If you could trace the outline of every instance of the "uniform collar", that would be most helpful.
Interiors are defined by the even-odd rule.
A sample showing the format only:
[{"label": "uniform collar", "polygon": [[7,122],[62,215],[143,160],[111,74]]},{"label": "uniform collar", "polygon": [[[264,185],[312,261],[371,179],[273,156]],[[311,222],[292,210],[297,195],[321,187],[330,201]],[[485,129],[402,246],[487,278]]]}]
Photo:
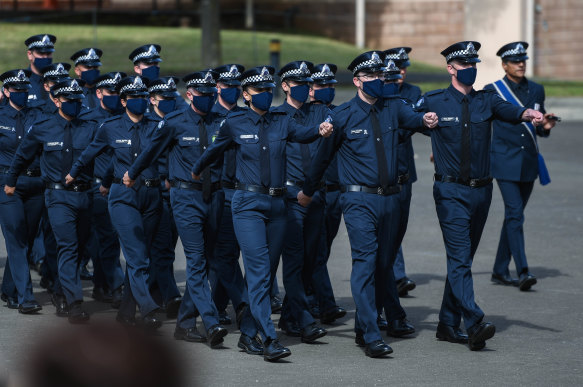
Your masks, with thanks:
[{"label": "uniform collar", "polygon": [[132,121],[126,111],[122,114],[123,118],[122,119],[129,131],[135,125],[140,125],[144,122],[145,118],[145,114],[143,117],[139,122],[134,122]]},{"label": "uniform collar", "polygon": [[211,120],[212,113],[210,112],[203,116],[195,112],[191,105],[189,105],[188,109],[188,113],[193,120],[197,123],[199,123],[203,120],[207,125],[211,123],[212,118]]},{"label": "uniform collar", "polygon": [[303,103],[301,107],[297,109],[291,105],[286,101],[283,102],[282,108],[286,113],[292,117],[296,114],[300,114],[303,119],[307,114],[309,111],[309,107],[310,109],[309,103]]},{"label": "uniform collar", "polygon": [[263,117],[265,117],[265,119],[268,119],[269,111],[262,115],[257,114],[252,108],[249,108],[247,112],[247,114],[254,124],[256,125],[260,122]]},{"label": "uniform collar", "polygon": [[216,114],[223,116],[227,116],[230,111],[220,104],[217,99],[217,101],[213,106],[211,110],[213,112]]},{"label": "uniform collar", "polygon": [[357,93],[356,99],[357,103],[357,105],[365,112],[363,113],[369,114],[372,109],[373,106],[376,108],[377,112],[382,110],[383,106],[383,98],[378,98],[374,105],[369,104],[360,98]]},{"label": "uniform collar", "polygon": [[474,97],[476,96],[477,92],[472,88],[471,92],[468,94],[464,95],[464,94],[459,91],[453,87],[454,86],[450,84],[450,85],[447,89],[454,98],[458,103],[461,103],[464,97],[465,96],[467,97],[469,102],[471,102]]},{"label": "uniform collar", "polygon": [[524,76],[519,83],[516,83],[511,80],[510,80],[505,74],[504,79],[513,91],[518,90],[527,90],[528,88],[528,80]]}]

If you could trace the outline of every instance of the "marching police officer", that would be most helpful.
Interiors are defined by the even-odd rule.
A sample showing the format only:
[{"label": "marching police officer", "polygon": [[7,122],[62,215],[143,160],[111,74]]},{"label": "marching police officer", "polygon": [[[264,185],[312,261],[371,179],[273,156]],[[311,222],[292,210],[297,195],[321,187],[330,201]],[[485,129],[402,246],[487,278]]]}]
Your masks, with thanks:
[{"label": "marching police officer", "polygon": [[29,69],[31,73],[30,79],[31,83],[31,88],[29,94],[29,101],[36,105],[44,102],[45,100],[50,99],[48,91],[43,88],[42,69],[51,64],[53,59],[52,57],[55,50],[54,45],[57,39],[54,35],[46,34],[41,34],[39,35],[34,35],[25,40],[24,44],[27,46],[27,58],[29,62]]},{"label": "marching police officer", "polygon": [[[353,83],[358,90],[356,98],[334,109],[334,119],[337,129],[333,138],[324,142],[313,162],[302,191],[298,193],[298,201],[303,205],[308,205],[311,197],[317,189],[320,179],[337,151],[342,196],[340,200],[351,244],[353,262],[351,278],[351,287],[357,310],[355,326],[357,344],[366,347],[365,354],[371,357],[379,357],[392,353],[392,348],[382,340],[377,322],[378,313],[375,298],[380,297],[388,317],[397,332],[412,332],[415,328],[407,322],[405,312],[400,306],[392,268],[393,262],[398,246],[396,242],[400,208],[397,161],[397,146],[400,133],[399,128],[416,128],[434,125],[434,114],[422,114],[413,112],[410,105],[394,98],[386,107],[383,98],[384,63],[380,56],[382,52],[370,51],[357,56],[347,68],[354,74]],[[375,282],[381,285],[375,287]]]},{"label": "marching police officer", "polygon": [[[176,318],[182,298],[178,289],[174,275],[173,265],[175,260],[175,248],[178,238],[176,227],[170,202],[168,175],[168,165],[167,152],[164,152],[158,160],[162,194],[162,210],[159,224],[152,245],[152,251],[150,265],[150,291],[155,300],[160,303],[168,318]],[[148,85],[150,108],[148,114],[151,119],[159,122],[163,120],[166,115],[176,110],[177,98],[181,98],[176,86],[179,81],[177,77],[162,77],[151,81]]]},{"label": "marching police officer", "polygon": [[[308,208],[301,206],[297,201],[297,193],[303,185],[305,179],[304,174],[308,169],[312,158],[319,144],[320,139],[309,144],[287,143],[285,152],[286,158],[286,183],[287,221],[286,236],[282,250],[283,280],[286,291],[280,320],[278,325],[288,336],[301,336],[302,342],[311,343],[327,334],[326,330],[317,326],[310,311],[303,281],[303,270],[312,273],[321,230],[325,201],[323,184]],[[283,66],[278,73],[281,80],[281,86],[286,96],[284,103],[270,111],[286,114],[297,123],[303,125],[314,125],[324,121],[331,115],[327,105],[304,103],[308,100],[313,63],[305,61],[294,61]]]},{"label": "marching police officer", "polygon": [[[169,171],[169,178],[171,182],[171,200],[177,228],[183,245],[187,261],[187,276],[186,291],[179,309],[174,338],[181,340],[199,342],[207,341],[196,329],[196,317],[199,313],[203,321],[211,349],[221,344],[228,331],[219,325],[218,312],[213,302],[207,276],[207,262],[213,259],[214,245],[224,204],[224,195],[220,185],[222,162],[216,162],[203,172],[202,182],[193,181],[189,169],[218,134],[219,122],[213,119],[212,108],[215,101],[216,85],[216,73],[211,70],[194,72],[182,78],[187,85],[187,97],[192,101],[189,109],[168,114],[165,118],[165,124],[159,126],[152,139],[151,145],[136,159],[124,178],[126,185],[131,187],[139,173],[168,147]],[[256,335],[256,330],[251,337]]]},{"label": "marching police officer", "polygon": [[[31,248],[35,238],[43,208],[43,199],[44,184],[41,177],[38,155],[23,173],[18,176],[15,194],[8,197],[3,190],[0,194],[0,217],[8,258],[5,266],[2,284],[2,300],[7,302],[8,308],[18,308],[20,313],[29,314],[40,311],[43,307],[34,299],[27,256],[27,252]],[[29,77],[32,73],[28,70],[16,69],[0,74],[0,80],[3,84],[3,92],[8,103],[0,107],[0,178],[3,185],[13,157],[16,150],[26,134],[26,130],[37,120],[39,111],[33,108],[27,107],[28,97],[28,92],[31,87]]]},{"label": "marching police officer", "polygon": [[[112,158],[111,151],[100,154],[95,159],[94,164],[92,190],[93,200],[91,223],[91,234],[86,251],[91,253],[94,269],[92,297],[99,301],[112,304],[112,308],[119,308],[122,297],[122,286],[124,279],[124,275],[120,262],[120,246],[118,237],[113,227],[108,210],[108,195],[111,184],[111,174],[110,169]],[[95,89],[95,95],[98,101],[98,106],[80,114],[80,118],[93,120],[100,124],[110,118],[123,113],[123,108],[121,104],[119,94],[116,89],[117,85],[127,75],[122,72],[111,72],[102,75],[94,81]]]},{"label": "marching police officer", "polygon": [[275,86],[273,79],[274,69],[268,65],[247,70],[242,76],[243,97],[250,108],[239,112],[231,113],[221,127],[219,135],[215,141],[198,160],[192,168],[193,177],[198,177],[205,168],[220,157],[229,146],[234,146],[236,154],[236,191],[231,201],[234,228],[242,252],[248,288],[250,311],[259,327],[263,342],[263,355],[265,360],[274,361],[290,355],[291,351],[280,344],[271,318],[269,294],[272,282],[284,242],[286,225],[286,207],[284,199],[285,163],[285,146],[288,141],[312,142],[320,135],[328,136],[332,130],[332,124],[322,122],[320,126],[304,127],[296,123],[286,114],[269,111],[273,96],[272,91]]},{"label": "marching police officer", "polygon": [[[129,58],[134,63],[134,72],[150,81],[157,79],[160,75],[160,63],[162,60],[159,53],[162,51],[161,46],[157,44],[146,44],[135,49],[130,53]],[[182,110],[188,107],[188,105],[183,98],[177,98],[176,103],[176,110]]]},{"label": "marching police officer", "polygon": [[35,158],[37,152],[41,152],[40,161],[41,174],[46,183],[45,199],[48,215],[58,248],[58,275],[67,302],[69,323],[83,323],[89,319],[89,314],[82,309],[83,295],[79,270],[80,256],[89,235],[89,224],[91,216],[92,197],[90,193],[93,164],[78,170],[78,180],[73,184],[67,184],[66,176],[72,165],[74,159],[80,155],[90,142],[96,126],[95,122],[82,120],[77,118],[82,108],[83,90],[76,80],[66,79],[54,85],[50,92],[54,102],[58,109],[58,114],[44,117],[30,128],[14,157],[9,173],[6,179],[5,191],[9,196],[14,194],[16,180],[21,171]]},{"label": "marching police officer", "polygon": [[[525,251],[524,233],[523,229],[524,219],[524,210],[534,186],[534,181],[538,175],[542,185],[550,182],[544,161],[540,154],[536,137],[548,137],[557,119],[552,113],[546,113],[544,106],[544,87],[525,78],[528,42],[511,42],[498,49],[497,55],[502,58],[502,66],[506,74],[504,78],[486,86],[485,90],[494,90],[504,99],[518,106],[533,108],[545,114],[542,126],[535,126],[526,122],[516,125],[498,120],[493,121],[493,130],[491,154],[491,173],[498,183],[505,206],[505,215],[491,280],[504,285],[517,285],[521,291],[529,290],[537,281],[536,277],[529,272]],[[510,257],[514,258],[519,280],[512,278],[509,271]]]},{"label": "marching police officer", "polygon": [[[69,71],[72,65],[62,62],[53,63],[41,69],[43,90],[49,93],[51,88],[57,83],[70,77]],[[51,99],[36,101],[34,104],[41,107],[43,113],[51,115],[56,113],[59,110]],[[77,83],[82,86],[84,81],[78,81]]]},{"label": "marching police officer", "polygon": [[151,245],[160,218],[161,204],[160,183],[158,165],[154,162],[142,172],[133,188],[123,186],[122,177],[132,163],[147,146],[154,131],[160,123],[146,116],[148,90],[140,76],[129,76],[118,82],[116,89],[119,94],[125,113],[106,120],[101,124],[91,144],[75,163],[66,180],[71,181],[78,177],[80,171],[88,165],[100,154],[112,148],[113,179],[109,195],[108,207],[112,223],[117,232],[126,262],[126,270],[122,301],[116,318],[118,322],[128,325],[135,325],[136,303],[142,317],[140,323],[148,329],[158,329],[163,323],[155,316],[159,307],[150,295],[148,284],[148,273]]},{"label": "marching police officer", "polygon": [[[417,179],[411,136],[407,136],[404,141],[399,146],[399,179],[403,189],[401,193],[402,201],[402,209],[400,226],[403,234],[406,232],[408,221],[412,190],[412,185]],[[411,65],[408,54],[413,50],[409,47],[395,47],[385,51],[386,56],[385,61],[392,60],[400,71],[401,76],[397,80],[398,93],[401,98],[411,104],[415,104],[421,95],[421,91],[419,87],[406,82],[407,68]],[[402,246],[400,246],[395,260],[394,269],[398,292],[400,297],[405,296],[416,287],[416,283],[406,275]]]},{"label": "marching police officer", "polygon": [[[248,301],[246,285],[239,264],[240,249],[234,232],[231,208],[231,203],[235,188],[235,149],[230,149],[224,152],[223,169],[220,183],[225,195],[225,201],[214,251],[214,258],[209,264],[209,278],[213,300],[219,312],[219,318],[222,325],[231,324],[231,320],[226,310],[229,299],[231,299],[235,311],[239,311]],[[213,116],[220,122],[226,119],[229,113],[242,110],[237,104],[241,94],[241,76],[245,68],[240,64],[225,64],[213,70],[218,74],[217,83],[217,100],[212,109]]]},{"label": "marching police officer", "polygon": [[74,62],[74,70],[76,75],[85,82],[84,88],[86,99],[85,104],[88,108],[92,109],[100,106],[100,101],[96,94],[96,82],[100,75],[99,67],[102,65],[100,59],[103,53],[99,48],[85,48],[73,54],[70,59]]},{"label": "marching police officer", "polygon": [[[342,211],[339,204],[340,187],[338,179],[338,169],[336,156],[328,167],[324,177],[326,187],[324,191],[325,202],[321,234],[316,259],[310,271],[304,275],[305,282],[314,294],[319,318],[322,324],[329,324],[346,315],[346,310],[336,304],[331,282],[327,267],[327,263],[330,255],[331,246],[340,226]],[[338,67],[334,64],[323,63],[313,66],[311,77],[313,81],[310,85],[309,97],[311,104],[322,104],[333,110],[336,106],[332,104],[335,96],[335,86],[338,81],[334,78]]]},{"label": "marching police officer", "polygon": [[[447,257],[447,275],[436,335],[438,339],[456,343],[468,342],[471,350],[484,349],[487,340],[495,335],[495,326],[484,320],[484,313],[475,302],[471,266],[487,217],[491,201],[492,187],[490,173],[490,151],[491,123],[494,118],[515,123],[531,120],[537,124],[542,122],[543,114],[530,109],[514,106],[490,91],[475,91],[472,86],[477,74],[476,63],[480,62],[478,55],[480,43],[472,41],[465,41],[451,45],[440,53],[446,58],[448,72],[452,78],[449,88],[427,92],[417,103],[419,110],[437,112],[439,119],[438,127],[430,132],[435,163],[435,181],[433,190],[437,213],[443,234]],[[459,326],[463,317],[468,336],[464,335]]]}]

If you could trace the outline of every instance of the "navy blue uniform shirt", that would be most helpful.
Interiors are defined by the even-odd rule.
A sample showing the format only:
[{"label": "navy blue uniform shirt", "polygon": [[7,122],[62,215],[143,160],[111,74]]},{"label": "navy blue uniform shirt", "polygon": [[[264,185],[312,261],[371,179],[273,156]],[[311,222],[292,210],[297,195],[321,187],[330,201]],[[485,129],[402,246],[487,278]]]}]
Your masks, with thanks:
[{"label": "navy blue uniform shirt", "polygon": [[[435,112],[439,118],[438,124],[430,133],[435,164],[435,172],[443,176],[459,177],[461,152],[462,116],[462,104],[463,94],[450,85],[447,89],[436,90],[426,93],[423,98],[418,101],[417,108],[422,111],[429,112]],[[470,178],[475,179],[486,178],[490,176],[490,152],[491,122],[495,119],[499,119],[517,124],[521,122],[521,116],[526,108],[516,107],[500,98],[497,94],[490,91],[477,91],[473,89],[467,96],[469,101],[471,144],[471,163]]]},{"label": "navy blue uniform shirt", "polygon": [[217,138],[214,142],[193,166],[192,170],[194,174],[199,175],[204,167],[213,162],[222,155],[229,146],[234,146],[236,151],[236,180],[243,184],[261,185],[260,170],[261,172],[260,155],[261,150],[259,134],[260,127],[264,121],[268,128],[270,163],[270,187],[284,187],[286,163],[286,145],[288,141],[308,143],[315,140],[319,137],[319,124],[309,127],[301,126],[284,113],[270,111],[261,116],[249,108],[230,114],[221,127]]},{"label": "navy blue uniform shirt", "polygon": [[[31,84],[31,88],[29,90],[28,98],[28,102],[33,106],[37,106],[42,105],[45,101],[50,99],[48,93],[45,91],[44,86],[43,77],[32,72],[29,78]],[[28,69],[32,71],[29,65]]]},{"label": "navy blue uniform shirt", "polygon": [[[236,153],[234,147],[229,147],[224,153],[223,169],[222,174],[222,180],[233,184],[235,183],[236,163]],[[219,124],[226,119],[229,114],[241,111],[242,107],[236,106],[231,110],[225,109],[218,101],[213,107],[211,111],[214,113],[214,117],[219,121]]]},{"label": "navy blue uniform shirt", "polygon": [[[207,144],[211,144],[217,136],[220,122],[214,119],[212,112],[204,116],[198,114],[190,106],[186,110],[169,113],[165,118],[165,124],[157,128],[153,135],[150,146],[138,157],[132,167],[128,170],[130,178],[135,179],[135,176],[168,148],[169,180],[193,181],[191,174],[192,165],[199,159],[203,152],[200,140],[200,126],[204,123],[207,134]],[[222,173],[222,159],[211,166],[211,183],[220,181]]]},{"label": "navy blue uniform shirt", "polygon": [[[64,183],[61,178],[69,172],[62,170],[62,159],[64,140],[64,129],[68,121],[56,114],[51,116],[44,116],[30,127],[18,149],[13,160],[6,183],[9,187],[15,185],[18,174],[29,165],[29,164],[40,151],[40,168],[43,179],[48,182],[59,182]],[[97,123],[76,118],[70,121],[72,128],[72,142],[73,160],[80,156],[88,146],[95,133]],[[93,163],[89,163],[77,170],[77,183],[87,183],[92,180],[93,172]]]},{"label": "navy blue uniform shirt", "polygon": [[[158,125],[163,125],[163,121],[159,123],[149,118],[145,114],[140,122],[134,123],[130,118],[126,112],[122,114],[108,119],[100,125],[92,142],[74,164],[70,174],[75,178],[81,169],[85,168],[94,158],[108,149],[113,149],[113,176],[117,179],[122,179],[125,173],[143,150],[149,145],[150,139]],[[143,171],[141,175],[144,179],[156,179],[159,177],[158,172],[158,163],[154,162]],[[137,129],[140,141],[140,146],[137,153],[132,152],[132,140],[133,134]]]},{"label": "navy blue uniform shirt", "polygon": [[[415,182],[417,179],[414,157],[414,152],[410,136],[405,138],[405,140],[399,147],[399,174],[409,173],[409,182]],[[419,99],[421,95],[421,91],[419,87],[405,82],[401,86],[399,96],[408,103],[413,104],[414,105]]]},{"label": "navy blue uniform shirt", "polygon": [[[530,130],[523,124],[514,124],[494,119],[493,126],[491,153],[491,173],[492,177],[505,180],[526,182],[536,180],[538,173],[538,162],[536,136],[532,136]],[[533,108],[538,107],[539,112],[546,113],[544,105],[545,95],[543,86],[524,78],[520,83],[511,82],[505,75],[504,79],[514,93],[526,108]],[[545,130],[540,126],[536,126],[536,135],[547,138],[550,134],[550,130]],[[484,89],[495,91],[493,84],[487,84]]]},{"label": "navy blue uniform shirt", "polygon": [[406,135],[400,128],[413,129],[421,129],[423,125],[423,114],[415,112],[410,105],[398,98],[380,99],[373,105],[368,104],[357,95],[351,100],[341,105],[334,110],[334,131],[331,137],[324,140],[316,156],[312,161],[312,166],[303,190],[306,195],[312,196],[324,172],[336,154],[338,162],[339,180],[341,185],[363,185],[377,188],[380,184],[375,144],[376,139],[373,133],[371,117],[371,111],[374,105],[381,128],[382,139],[386,154],[390,185],[397,184],[398,175],[397,160],[399,139]]},{"label": "navy blue uniform shirt", "polygon": [[[19,111],[8,105],[0,106],[0,168],[8,169],[10,165],[18,147],[22,141],[31,125],[40,118],[40,110],[33,108],[24,108],[19,112],[22,116],[21,121],[23,125],[24,132],[22,138],[18,138],[16,130],[17,115]],[[29,169],[38,169],[40,165],[38,154],[28,166]]]},{"label": "navy blue uniform shirt", "polygon": [[[107,179],[112,172],[112,150],[109,149],[95,158],[94,163],[94,177],[102,179]],[[104,109],[98,104],[98,107],[82,112],[79,117],[82,119],[92,120],[98,123],[99,125],[108,119],[116,115]]]}]

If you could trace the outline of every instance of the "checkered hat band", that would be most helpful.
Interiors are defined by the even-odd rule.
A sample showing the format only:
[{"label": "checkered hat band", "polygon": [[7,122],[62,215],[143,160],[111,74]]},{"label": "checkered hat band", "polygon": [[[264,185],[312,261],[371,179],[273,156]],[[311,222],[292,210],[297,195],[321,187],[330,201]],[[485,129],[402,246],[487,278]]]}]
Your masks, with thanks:
[{"label": "checkered hat band", "polygon": [[134,57],[132,61],[135,62],[141,59],[145,58],[149,58],[154,59],[159,58],[159,54],[157,52],[155,55],[151,55],[151,53],[149,52],[142,52]]},{"label": "checkered hat band", "polygon": [[226,72],[224,72],[219,74],[219,78],[226,79],[236,79],[240,77],[242,75],[238,72],[234,73]]},{"label": "checkered hat band", "polygon": [[54,94],[69,93],[83,93],[83,90],[79,87],[64,87],[54,91]]},{"label": "checkered hat band", "polygon": [[50,70],[44,73],[43,75],[44,77],[51,76],[59,76],[66,75],[68,76],[69,74],[70,73],[65,70],[64,71],[60,71],[57,69],[53,70]]},{"label": "checkered hat band", "polygon": [[311,78],[316,79],[334,79],[334,74],[332,73],[316,72],[318,73],[313,73],[311,76]]},{"label": "checkered hat band", "polygon": [[401,55],[398,53],[394,54],[387,54],[385,59],[392,60],[409,60],[409,58],[407,54]]},{"label": "checkered hat band", "polygon": [[206,81],[205,79],[199,78],[197,79],[192,79],[188,81],[187,81],[186,85],[187,87],[194,86],[200,86],[211,85],[215,86],[216,85],[216,81],[213,80],[212,82]]},{"label": "checkered hat band", "polygon": [[526,53],[527,52],[523,49],[515,49],[517,48],[509,50],[508,50],[504,52],[501,54],[501,58],[503,58],[507,56],[520,55],[525,55]]},{"label": "checkered hat band", "polygon": [[119,82],[117,82],[113,79],[106,79],[96,84],[96,88],[97,88],[105,86],[113,86],[117,84]]},{"label": "checkered hat band", "polygon": [[267,76],[257,75],[256,75],[246,78],[241,81],[241,85],[244,86],[251,83],[264,82],[273,82],[273,78],[271,75]]},{"label": "checkered hat band", "polygon": [[474,51],[471,52],[467,50],[459,50],[451,53],[446,56],[446,60],[448,63],[450,59],[457,57],[467,57],[465,56],[477,57],[477,53]]},{"label": "checkered hat band", "polygon": [[371,59],[361,63],[354,68],[353,73],[355,73],[359,71],[361,69],[376,66],[383,66],[383,62],[379,60],[375,60]]},{"label": "checkered hat band", "polygon": [[166,84],[157,84],[159,85],[155,85],[149,88],[148,91],[150,93],[157,91],[174,91],[178,90],[174,87],[171,87]]},{"label": "checkered hat band", "polygon": [[30,83],[29,78],[26,77],[23,79],[16,77],[10,77],[12,78],[7,78],[2,82],[5,83]]},{"label": "checkered hat band", "polygon": [[36,42],[32,42],[28,47],[28,49],[31,49],[41,47],[47,47],[54,48],[54,46],[51,41],[51,44],[46,44],[41,41],[34,41]]},{"label": "checkered hat band", "polygon": [[83,55],[85,56],[80,56],[80,57],[76,59],[75,64],[78,64],[79,62],[96,60],[98,61],[100,60],[99,56],[95,55]]},{"label": "checkered hat band", "polygon": [[310,73],[307,71],[306,71],[299,69],[292,69],[282,74],[281,78],[283,79],[290,76],[297,76],[295,75],[310,77]]},{"label": "checkered hat band", "polygon": [[129,84],[127,85],[126,85],[121,88],[119,93],[121,94],[129,90],[130,91],[146,91],[148,90],[144,87],[136,88],[132,85],[134,84]]}]

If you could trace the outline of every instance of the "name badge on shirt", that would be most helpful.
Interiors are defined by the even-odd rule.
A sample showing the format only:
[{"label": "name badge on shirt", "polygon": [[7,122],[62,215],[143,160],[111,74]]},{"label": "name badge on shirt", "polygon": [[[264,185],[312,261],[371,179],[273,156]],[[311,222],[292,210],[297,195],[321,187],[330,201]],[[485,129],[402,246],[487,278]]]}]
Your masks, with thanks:
[{"label": "name badge on shirt", "polygon": [[15,132],[15,128],[13,127],[4,126],[0,126],[0,130],[4,130],[8,131]]},{"label": "name badge on shirt", "polygon": [[246,135],[240,135],[240,138],[243,139],[254,139],[258,138],[258,136],[254,134],[250,134]]},{"label": "name badge on shirt", "polygon": [[185,141],[192,141],[199,142],[199,137],[183,137],[182,140]]},{"label": "name badge on shirt", "polygon": [[443,122],[459,122],[459,121],[458,117],[442,117],[441,120]]},{"label": "name badge on shirt", "polygon": [[350,134],[355,135],[361,134],[366,135],[368,135],[368,133],[367,129],[354,129],[350,131]]},{"label": "name badge on shirt", "polygon": [[61,147],[63,146],[63,142],[47,142],[46,144],[47,148],[57,147]]},{"label": "name badge on shirt", "polygon": [[118,139],[114,142],[117,144],[124,144],[131,145],[131,139]]}]

